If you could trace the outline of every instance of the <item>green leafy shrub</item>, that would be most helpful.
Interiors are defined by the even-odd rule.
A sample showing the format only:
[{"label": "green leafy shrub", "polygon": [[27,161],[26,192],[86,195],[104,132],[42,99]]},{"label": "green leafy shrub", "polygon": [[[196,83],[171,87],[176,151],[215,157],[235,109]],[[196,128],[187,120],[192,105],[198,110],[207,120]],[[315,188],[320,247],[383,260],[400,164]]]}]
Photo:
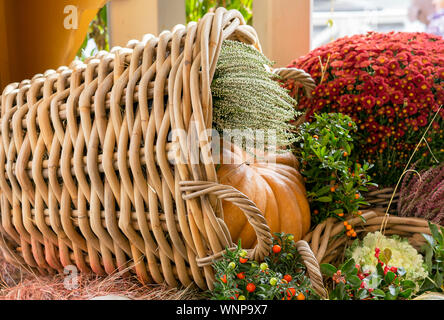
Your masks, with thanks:
[{"label": "green leafy shrub", "polygon": [[227,8],[228,10],[235,9],[239,10],[242,14],[244,18],[247,23],[251,23],[252,17],[252,6],[253,0],[190,0],[186,0],[186,13],[187,23],[191,21],[197,21],[201,18],[208,12],[215,11],[216,8],[221,6]]},{"label": "green leafy shrub", "polygon": [[329,297],[332,300],[405,300],[411,298],[417,283],[410,280],[405,279],[405,271],[402,267],[388,266],[390,250],[384,250],[385,254],[383,259],[379,249],[375,249],[375,255],[380,257],[376,266],[376,271],[372,272],[364,272],[359,264],[355,263],[354,259],[349,259],[337,269],[337,268],[330,264],[322,264],[321,269],[324,274],[332,280],[333,288],[330,292]]},{"label": "green leafy shrub", "polygon": [[444,228],[442,227],[438,228],[436,225],[429,222],[429,227],[431,231],[432,235],[424,234],[423,235],[427,242],[423,248],[425,262],[429,275],[424,282],[421,288],[421,292],[430,291],[439,292],[443,292],[443,288],[444,262]]},{"label": "green leafy shrub", "polygon": [[300,128],[301,143],[300,156],[302,160],[302,174],[305,180],[307,189],[307,195],[312,210],[314,223],[318,223],[331,216],[341,219],[344,215],[355,215],[360,214],[359,208],[363,205],[367,205],[360,191],[368,191],[367,186],[374,186],[366,172],[372,167],[367,162],[363,165],[352,161],[350,156],[354,151],[353,140],[350,133],[357,129],[355,124],[350,117],[339,113],[324,113],[319,115],[315,114],[316,121],[302,124]]},{"label": "green leafy shrub", "polygon": [[248,260],[246,256],[247,252],[241,248],[240,242],[236,251],[227,251],[221,260],[214,262],[215,276],[216,278],[214,290],[208,292],[209,297],[214,300],[294,300],[319,299],[312,287],[309,279],[306,273],[306,267],[302,262],[296,248],[293,236],[286,234],[275,234],[272,251],[262,264]]},{"label": "green leafy shrub", "polygon": [[[77,53],[77,57],[82,60],[84,60],[89,57],[97,53],[98,51],[103,50],[109,51],[109,43],[108,20],[108,14],[107,5],[104,5],[98,12],[96,16],[89,26],[87,34],[82,44]],[[90,39],[94,39],[96,46],[91,52],[86,52],[85,50]]]}]

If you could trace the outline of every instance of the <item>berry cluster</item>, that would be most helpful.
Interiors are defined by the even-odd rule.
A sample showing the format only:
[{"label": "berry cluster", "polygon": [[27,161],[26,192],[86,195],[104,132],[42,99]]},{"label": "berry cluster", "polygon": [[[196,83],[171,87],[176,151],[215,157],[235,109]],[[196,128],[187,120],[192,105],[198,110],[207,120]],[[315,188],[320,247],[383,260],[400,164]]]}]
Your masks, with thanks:
[{"label": "berry cluster", "polygon": [[240,243],[238,250],[233,252],[227,251],[222,260],[215,262],[213,266],[216,272],[216,277],[215,288],[209,293],[212,299],[223,300],[295,300],[316,299],[320,298],[314,292],[309,279],[305,272],[305,268],[296,249],[293,235],[280,234],[276,234],[270,254],[262,263],[250,260],[247,251],[240,248]]}]

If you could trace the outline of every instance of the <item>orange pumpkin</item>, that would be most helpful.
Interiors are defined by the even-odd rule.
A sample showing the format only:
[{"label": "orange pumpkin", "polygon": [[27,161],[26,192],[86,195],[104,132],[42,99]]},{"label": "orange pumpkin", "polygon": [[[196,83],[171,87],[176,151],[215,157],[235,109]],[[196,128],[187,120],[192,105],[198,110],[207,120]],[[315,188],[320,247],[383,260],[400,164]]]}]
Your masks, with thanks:
[{"label": "orange pumpkin", "polygon": [[[271,156],[260,157],[262,160],[255,160],[240,148],[234,145],[225,142],[225,146],[222,150],[221,164],[217,172],[218,178],[220,183],[232,186],[249,197],[263,213],[272,233],[283,232],[294,235],[296,241],[301,239],[310,230],[310,211],[303,179],[298,170],[298,162],[295,156],[290,153],[275,155],[275,162],[267,162]],[[241,238],[242,248],[252,248],[256,242],[255,232],[240,209],[229,202],[223,201],[224,219],[235,243]]]}]

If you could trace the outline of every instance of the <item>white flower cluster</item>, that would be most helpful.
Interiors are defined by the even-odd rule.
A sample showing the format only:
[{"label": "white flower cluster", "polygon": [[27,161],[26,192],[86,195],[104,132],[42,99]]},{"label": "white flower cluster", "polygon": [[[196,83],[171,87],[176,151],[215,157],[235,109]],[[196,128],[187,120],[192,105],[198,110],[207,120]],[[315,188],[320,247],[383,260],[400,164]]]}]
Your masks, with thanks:
[{"label": "white flower cluster", "polygon": [[418,253],[416,249],[411,246],[406,239],[402,239],[396,236],[390,237],[385,236],[379,232],[374,232],[366,235],[360,244],[352,247],[349,253],[350,257],[353,258],[356,263],[360,264],[363,271],[366,272],[375,272],[378,261],[375,255],[375,248],[379,248],[382,252],[387,248],[391,250],[391,257],[388,263],[389,266],[400,267],[404,268],[406,272],[406,279],[417,282],[427,277],[427,273],[424,267],[424,263],[422,255]]}]

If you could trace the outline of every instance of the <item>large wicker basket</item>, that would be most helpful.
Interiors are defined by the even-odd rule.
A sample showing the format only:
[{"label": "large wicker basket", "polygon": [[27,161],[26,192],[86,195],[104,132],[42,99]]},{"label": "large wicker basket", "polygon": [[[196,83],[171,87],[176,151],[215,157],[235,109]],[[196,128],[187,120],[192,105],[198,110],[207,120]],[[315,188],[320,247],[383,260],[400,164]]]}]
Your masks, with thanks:
[{"label": "large wicker basket", "polygon": [[[206,130],[212,127],[212,99],[210,86],[223,39],[232,39],[260,47],[255,30],[246,24],[238,11],[221,9],[209,14],[197,23],[176,26],[171,32],[165,31],[157,38],[148,34],[142,41],[131,40],[125,48],[117,47],[108,52],[101,52],[84,62],[75,61],[69,67],[62,67],[6,87],[1,97],[0,184],[2,252],[11,262],[44,273],[62,272],[65,266],[74,265],[83,272],[92,272],[102,275],[131,269],[145,283],[166,283],[171,286],[197,284],[201,289],[212,288],[214,276],[211,264],[225,249],[235,247],[224,221],[221,200],[230,201],[242,208],[257,233],[257,246],[249,252],[250,257],[261,260],[268,254],[272,241],[270,231],[262,214],[250,200],[232,187],[218,184],[215,167],[207,147],[210,140]],[[199,145],[197,157],[204,160],[197,164],[184,163],[178,159],[193,157],[183,140],[168,141],[168,133],[174,129],[196,132]],[[302,241],[299,245],[312,279],[322,292],[322,280],[317,263],[308,247]],[[296,69],[280,69],[275,72],[286,78],[293,77],[303,82],[308,93],[315,85],[308,74]]]}]

